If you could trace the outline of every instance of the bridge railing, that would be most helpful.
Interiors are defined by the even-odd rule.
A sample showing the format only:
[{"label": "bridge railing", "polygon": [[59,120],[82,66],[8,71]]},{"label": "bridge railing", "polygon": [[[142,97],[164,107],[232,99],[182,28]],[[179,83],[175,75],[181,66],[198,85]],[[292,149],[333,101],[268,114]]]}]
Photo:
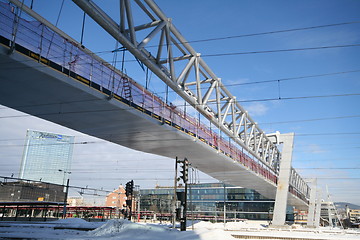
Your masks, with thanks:
[{"label": "bridge railing", "polygon": [[[101,59],[93,53],[85,52],[79,43],[73,42],[54,32],[43,24],[22,13],[20,18],[16,17],[17,9],[6,3],[0,2],[0,35],[6,39],[10,40],[9,45],[13,41],[18,45],[30,50],[30,54],[36,54],[32,57],[45,64],[50,65],[54,63],[62,69],[58,70],[73,77],[73,73],[84,82],[88,81],[90,87],[96,85],[100,91],[106,92],[110,92],[119,98],[128,101],[130,106],[132,106],[149,111],[153,117],[157,115],[158,119],[192,136],[209,145],[221,153],[240,163],[246,168],[261,176],[271,182],[277,185],[277,174],[270,168],[260,161],[248,156],[246,152],[241,146],[233,144],[233,141],[227,140],[217,133],[210,127],[200,121],[196,118],[188,114],[182,109],[171,104],[166,104],[161,98],[147,90],[143,87],[105,61]],[[131,89],[131,94],[126,93],[126,87]],[[289,191],[295,193],[293,186]],[[129,85],[125,86],[125,79]],[[300,198],[305,198],[302,193]]]}]

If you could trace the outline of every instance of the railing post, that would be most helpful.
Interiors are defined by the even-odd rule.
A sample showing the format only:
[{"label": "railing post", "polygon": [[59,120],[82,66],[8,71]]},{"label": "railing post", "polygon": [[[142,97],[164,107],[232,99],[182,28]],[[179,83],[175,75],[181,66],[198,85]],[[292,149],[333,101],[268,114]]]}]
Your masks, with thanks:
[{"label": "railing post", "polygon": [[70,55],[70,56],[68,64],[69,72],[68,70],[68,75],[70,78],[71,66],[72,62],[71,64],[72,60],[72,48],[73,48],[71,44],[71,50],[69,51]]},{"label": "railing post", "polygon": [[10,44],[10,48],[8,52],[9,55],[12,54],[15,48],[16,37],[17,35],[18,29],[20,18],[22,12],[22,8],[24,3],[24,0],[23,0],[20,8],[18,6],[17,8],[14,20],[12,35],[12,38]]},{"label": "railing post", "polygon": [[[44,24],[42,24],[42,28],[40,37],[39,50],[39,57],[38,61],[40,62],[41,60],[42,52],[43,38],[44,28]],[[50,49],[50,46],[49,47]]]},{"label": "railing post", "polygon": [[145,91],[146,90],[142,89],[142,106],[144,109],[146,105],[145,104],[146,97],[145,96]]},{"label": "railing post", "polygon": [[150,95],[152,96],[152,109],[151,107],[152,110],[150,111],[154,113],[155,112],[154,103],[154,94]]},{"label": "railing post", "polygon": [[93,61],[94,63],[94,59],[90,54],[91,60],[90,67],[91,65],[89,79],[92,83],[93,81],[92,77],[93,78],[94,65]]},{"label": "railing post", "polygon": [[65,66],[66,62],[65,60],[66,58],[66,53],[67,45],[66,40],[63,40],[64,45],[63,58],[63,64],[61,64],[62,70],[63,73],[64,71]]}]

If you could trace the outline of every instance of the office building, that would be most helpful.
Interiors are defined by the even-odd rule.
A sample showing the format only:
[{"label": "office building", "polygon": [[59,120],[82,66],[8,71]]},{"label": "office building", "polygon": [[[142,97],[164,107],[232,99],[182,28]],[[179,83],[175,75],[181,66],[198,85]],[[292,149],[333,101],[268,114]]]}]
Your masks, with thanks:
[{"label": "office building", "polygon": [[69,175],[73,151],[74,140],[74,136],[68,136],[52,133],[29,130],[27,132],[26,139],[20,171],[19,178],[37,181],[41,181],[65,185]]},{"label": "office building", "polygon": [[[225,185],[221,183],[206,183],[204,184],[188,185],[187,204],[188,208],[187,213],[192,214],[198,219],[220,220],[224,215],[224,204],[225,206],[225,211],[226,219],[231,220],[240,219],[263,220],[271,220],[275,200],[266,198],[254,190],[229,185]],[[154,189],[146,189],[140,190],[140,205],[141,211],[148,211],[159,214],[170,215],[172,214],[172,204],[174,193],[174,189],[171,187],[158,187]],[[287,220],[292,221],[293,219],[293,208],[288,206],[287,215]],[[177,191],[184,191],[184,187],[179,187]]]}]

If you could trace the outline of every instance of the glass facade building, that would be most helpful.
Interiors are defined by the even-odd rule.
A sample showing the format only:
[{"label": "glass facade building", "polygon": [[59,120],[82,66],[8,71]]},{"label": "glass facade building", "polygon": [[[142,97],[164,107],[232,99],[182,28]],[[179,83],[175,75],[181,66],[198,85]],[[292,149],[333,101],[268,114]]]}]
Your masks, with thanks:
[{"label": "glass facade building", "polygon": [[[224,203],[226,209],[225,211],[227,219],[241,219],[264,220],[270,220],[272,217],[272,213],[274,205],[274,200],[266,198],[257,192],[253,190],[240,187],[236,187],[229,185],[225,185],[221,183],[207,183],[205,184],[197,184],[188,186],[187,202],[188,214],[193,214],[197,218],[213,220],[220,219],[224,217]],[[174,189],[169,187],[165,188],[159,187],[154,189],[148,189],[140,190],[141,200],[141,211],[150,211],[162,214],[171,214],[171,206],[174,193]],[[293,212],[291,207],[288,207],[287,218],[289,220],[293,220]],[[178,191],[184,191],[184,188],[179,188]]]},{"label": "glass facade building", "polygon": [[29,130],[27,132],[26,140],[20,171],[19,178],[53,183],[58,184],[66,184],[71,164],[72,156],[73,152],[74,138],[73,136],[68,136],[52,133]]}]

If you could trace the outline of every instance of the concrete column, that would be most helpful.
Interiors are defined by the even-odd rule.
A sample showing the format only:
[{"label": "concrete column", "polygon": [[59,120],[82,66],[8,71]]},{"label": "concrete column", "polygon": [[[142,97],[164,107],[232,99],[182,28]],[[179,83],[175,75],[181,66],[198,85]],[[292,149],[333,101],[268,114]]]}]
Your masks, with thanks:
[{"label": "concrete column", "polygon": [[289,186],[289,182],[290,178],[293,147],[294,133],[290,133],[286,134],[280,134],[280,142],[283,142],[282,158],[281,158],[277,188],[274,208],[274,212],[273,216],[272,225],[277,226],[281,226],[285,225],[286,216],[287,202]]},{"label": "concrete column", "polygon": [[320,223],[321,207],[321,191],[320,188],[317,192],[317,198],[316,202],[315,215],[314,224],[316,228],[319,228]]},{"label": "concrete column", "polygon": [[316,198],[316,192],[317,194],[316,187],[316,179],[312,180],[312,185],[310,193],[310,200],[308,212],[307,222],[307,226],[310,227],[315,227],[315,216]]}]

